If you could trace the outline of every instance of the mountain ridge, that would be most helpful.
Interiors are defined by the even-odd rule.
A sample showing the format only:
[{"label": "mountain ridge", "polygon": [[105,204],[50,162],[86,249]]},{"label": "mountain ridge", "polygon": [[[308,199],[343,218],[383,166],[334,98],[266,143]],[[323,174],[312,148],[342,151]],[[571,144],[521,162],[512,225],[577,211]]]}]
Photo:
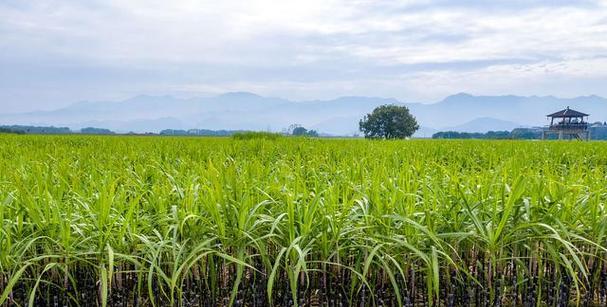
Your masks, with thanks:
[{"label": "mountain ridge", "polygon": [[295,123],[334,135],[349,135],[358,134],[358,121],[380,104],[394,104],[407,106],[425,131],[424,136],[430,131],[446,130],[453,128],[461,129],[484,120],[483,124],[473,129],[494,130],[515,125],[524,126],[540,126],[546,123],[545,115],[569,106],[574,109],[590,114],[591,121],[606,121],[607,99],[594,95],[571,98],[560,98],[552,96],[520,96],[512,95],[490,96],[474,95],[464,92],[448,96],[436,103],[403,102],[393,98],[358,96],[344,96],[326,100],[312,100],[296,101],[275,97],[265,97],[249,92],[228,92],[216,96],[185,98],[179,98],[168,95],[159,96],[141,95],[118,101],[82,101],[56,110],[8,114],[0,114],[0,124],[46,125],[65,126],[76,129],[95,123],[101,128],[113,129],[118,131],[157,132],[164,129],[187,128],[246,130],[268,130],[279,131]]}]

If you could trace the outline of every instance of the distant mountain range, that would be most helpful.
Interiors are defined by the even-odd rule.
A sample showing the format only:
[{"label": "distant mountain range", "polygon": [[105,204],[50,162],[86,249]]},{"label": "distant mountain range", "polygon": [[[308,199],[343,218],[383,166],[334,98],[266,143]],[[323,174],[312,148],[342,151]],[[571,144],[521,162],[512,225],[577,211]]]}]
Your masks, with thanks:
[{"label": "distant mountain range", "polygon": [[526,126],[512,121],[502,120],[494,118],[486,117],[477,118],[463,124],[451,127],[446,127],[440,130],[456,131],[459,132],[478,132],[483,133],[489,131],[510,131],[516,128],[524,127]]},{"label": "distant mountain range", "polygon": [[475,96],[463,93],[450,96],[436,103],[428,104],[403,102],[389,98],[365,97],[341,97],[333,100],[293,101],[279,98],[265,97],[245,92],[234,92],[212,97],[182,99],[169,96],[139,96],[116,102],[81,102],[56,110],[0,115],[0,124],[43,125],[65,126],[75,129],[90,127],[106,128],[120,132],[157,132],[163,129],[187,129],[191,128],[245,130],[264,130],[279,131],[295,123],[323,133],[335,135],[352,135],[358,133],[358,123],[361,118],[379,105],[388,104],[407,105],[422,127],[416,136],[428,137],[438,130],[448,130],[472,132],[485,132],[491,130],[510,130],[517,127],[540,126],[547,123],[545,115],[569,106],[574,109],[591,114],[590,121],[607,121],[607,99],[596,96],[585,96],[566,99],[549,96]]}]

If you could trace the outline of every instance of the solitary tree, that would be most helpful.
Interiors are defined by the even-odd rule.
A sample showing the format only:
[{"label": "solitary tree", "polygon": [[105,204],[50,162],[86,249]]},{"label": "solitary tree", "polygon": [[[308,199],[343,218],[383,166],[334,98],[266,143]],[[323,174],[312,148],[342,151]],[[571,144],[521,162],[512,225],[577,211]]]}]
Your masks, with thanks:
[{"label": "solitary tree", "polygon": [[374,109],[372,113],[366,115],[359,123],[360,129],[364,134],[366,138],[384,138],[389,139],[410,137],[415,131],[419,129],[419,126],[414,116],[411,115],[408,108],[404,106],[388,105],[383,105]]}]

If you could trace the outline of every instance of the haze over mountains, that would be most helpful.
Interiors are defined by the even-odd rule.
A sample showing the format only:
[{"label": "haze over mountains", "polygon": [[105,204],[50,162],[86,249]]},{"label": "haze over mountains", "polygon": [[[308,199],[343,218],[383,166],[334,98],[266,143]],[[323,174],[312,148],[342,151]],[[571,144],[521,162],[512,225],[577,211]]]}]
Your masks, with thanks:
[{"label": "haze over mountains", "polygon": [[365,97],[341,97],[333,100],[299,101],[260,96],[245,92],[234,92],[211,97],[182,99],[169,96],[139,96],[116,102],[81,102],[58,110],[0,115],[0,124],[44,125],[65,126],[75,129],[91,126],[110,129],[120,132],[157,132],[163,129],[188,129],[193,128],[242,130],[264,130],[279,131],[295,123],[330,135],[352,135],[358,133],[358,121],[377,106],[385,104],[407,105],[422,127],[416,136],[427,137],[439,130],[448,130],[472,132],[485,132],[491,130],[510,130],[518,127],[539,126],[547,124],[545,115],[569,106],[574,109],[590,114],[590,121],[607,121],[607,99],[596,96],[586,96],[564,99],[551,96],[475,96],[463,93],[452,95],[434,104],[408,103],[389,98]]}]

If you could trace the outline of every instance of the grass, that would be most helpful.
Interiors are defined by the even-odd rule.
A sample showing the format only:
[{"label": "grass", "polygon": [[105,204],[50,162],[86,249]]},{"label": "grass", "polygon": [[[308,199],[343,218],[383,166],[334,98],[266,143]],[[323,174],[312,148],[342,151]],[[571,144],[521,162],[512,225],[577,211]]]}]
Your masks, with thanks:
[{"label": "grass", "polygon": [[260,139],[271,140],[275,140],[281,137],[282,137],[282,135],[278,133],[267,132],[257,131],[248,131],[246,132],[238,132],[232,135],[233,138],[237,140],[253,140]]},{"label": "grass", "polygon": [[338,305],[448,305],[523,304],[528,305],[605,304],[607,297],[606,220],[607,180],[606,142],[445,141],[429,140],[397,141],[335,140],[288,138],[254,138],[247,143],[228,138],[204,138],[0,135],[0,305],[91,305],[109,306],[210,305],[282,306],[323,304]]}]

